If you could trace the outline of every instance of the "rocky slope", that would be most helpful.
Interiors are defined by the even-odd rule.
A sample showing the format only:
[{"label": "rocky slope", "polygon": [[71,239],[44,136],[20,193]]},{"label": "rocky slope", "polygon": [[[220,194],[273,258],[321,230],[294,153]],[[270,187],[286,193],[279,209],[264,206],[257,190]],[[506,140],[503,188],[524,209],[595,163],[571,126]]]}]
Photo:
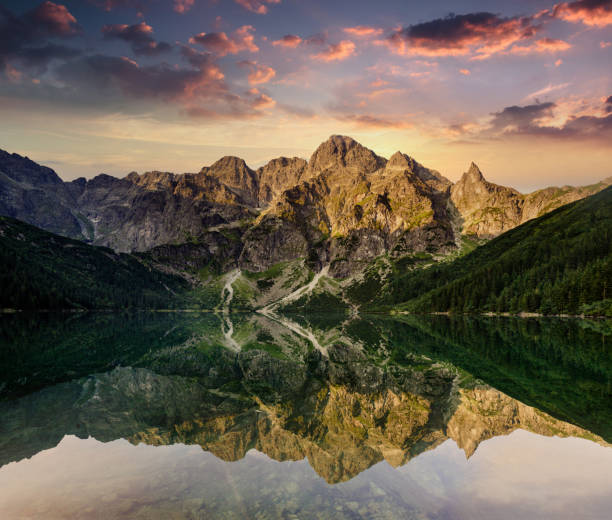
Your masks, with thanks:
[{"label": "rocky slope", "polygon": [[476,164],[472,163],[469,169],[450,190],[450,200],[458,215],[463,233],[475,235],[481,238],[492,238],[525,222],[549,212],[559,207],[594,194],[612,183],[612,177],[590,186],[580,187],[565,186],[560,188],[547,188],[525,195],[513,189],[488,182]]},{"label": "rocky slope", "polygon": [[564,204],[596,192],[612,182],[612,178],[584,188],[549,188],[527,195],[488,182],[474,163],[456,184],[399,151],[387,160],[348,137],[332,136],[318,147],[308,162],[299,158],[278,158],[254,171],[241,158],[226,156],[197,173],[133,172],[122,179],[102,174],[90,180],[82,178],[64,184],[54,171],[17,155],[0,152],[0,215],[14,217],[63,235],[112,248],[119,252],[146,251],[159,246],[171,249],[181,244],[195,245],[203,265],[212,262],[222,271],[237,267],[260,272],[282,261],[306,258],[315,271],[328,264],[333,277],[345,277],[363,268],[386,251],[393,257],[423,252],[442,256],[456,248],[462,233],[488,239]]}]

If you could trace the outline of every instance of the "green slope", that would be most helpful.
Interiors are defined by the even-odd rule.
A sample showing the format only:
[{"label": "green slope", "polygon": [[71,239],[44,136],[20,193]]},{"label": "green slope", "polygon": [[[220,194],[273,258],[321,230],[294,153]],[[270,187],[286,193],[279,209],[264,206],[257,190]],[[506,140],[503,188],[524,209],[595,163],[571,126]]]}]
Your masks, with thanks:
[{"label": "green slope", "polygon": [[459,312],[489,311],[494,312],[540,312],[546,314],[579,313],[612,315],[612,187],[583,200],[567,205],[504,234],[451,263],[442,263],[393,278],[373,304],[379,308],[397,308],[420,312],[444,311]]},{"label": "green slope", "polygon": [[83,308],[89,309],[150,308],[160,308],[177,306],[188,288],[187,282],[181,278],[168,275],[145,265],[133,255],[118,254],[107,248],[89,246],[82,242],[58,236],[12,218],[0,216],[0,308],[23,309],[60,309]]}]

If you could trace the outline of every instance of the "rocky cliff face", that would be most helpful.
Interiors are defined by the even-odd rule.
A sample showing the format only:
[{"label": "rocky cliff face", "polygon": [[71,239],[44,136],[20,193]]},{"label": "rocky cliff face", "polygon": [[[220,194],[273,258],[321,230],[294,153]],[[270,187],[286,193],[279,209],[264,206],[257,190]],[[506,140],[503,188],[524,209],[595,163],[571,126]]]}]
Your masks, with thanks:
[{"label": "rocky cliff face", "polygon": [[492,238],[529,220],[540,216],[561,206],[596,193],[612,183],[612,177],[594,185],[583,187],[548,188],[525,195],[511,188],[500,186],[486,181],[478,166],[472,163],[469,169],[451,189],[450,201],[458,213],[462,233],[475,235],[481,238]]},{"label": "rocky cliff face", "polygon": [[[387,251],[394,257],[417,252],[444,254],[455,248],[460,233],[490,238],[562,205],[595,193],[612,182],[611,178],[589,187],[548,188],[524,196],[515,190],[488,182],[474,163],[455,185],[439,173],[420,164],[410,156],[397,152],[388,161],[348,137],[334,135],[320,145],[308,161],[298,158],[278,158],[254,171],[240,158],[227,156],[195,173],[178,174],[163,172],[130,173],[124,180],[102,174],[90,180],[80,179],[65,184],[52,170],[17,155],[0,152],[0,214],[15,217],[54,232],[123,251],[145,251],[158,246],[185,244],[206,245],[198,249],[207,260],[215,260],[225,268],[239,267],[257,271],[264,270],[281,261],[305,258],[316,268],[329,264],[332,276],[346,277]],[[219,246],[226,238],[235,242],[234,247]]]}]

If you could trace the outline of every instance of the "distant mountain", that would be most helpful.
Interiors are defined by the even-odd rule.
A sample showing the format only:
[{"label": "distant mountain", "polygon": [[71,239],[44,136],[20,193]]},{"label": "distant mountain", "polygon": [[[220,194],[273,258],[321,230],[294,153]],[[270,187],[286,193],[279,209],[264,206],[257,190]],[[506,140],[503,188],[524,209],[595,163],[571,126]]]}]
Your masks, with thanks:
[{"label": "distant mountain", "polygon": [[330,275],[340,279],[361,270],[377,257],[388,253],[393,259],[418,252],[443,256],[460,248],[464,234],[489,239],[560,206],[592,194],[611,184],[612,178],[584,188],[549,188],[526,195],[488,182],[474,163],[456,184],[399,151],[387,160],[348,137],[332,136],[318,147],[308,162],[299,158],[279,158],[254,171],[241,158],[227,156],[195,173],[133,172],[122,179],[103,174],[94,178],[63,182],[54,171],[19,155],[0,152],[0,214],[16,218],[61,235],[112,248],[117,252],[146,251],[159,247],[176,247],[183,244],[197,245],[191,252],[223,272],[236,267],[252,271],[263,271],[280,262],[306,258],[315,271],[328,264]]},{"label": "distant mountain", "polygon": [[133,255],[114,252],[109,248],[91,246],[79,241],[52,234],[17,220],[0,216],[0,288],[0,308],[22,309],[98,309],[155,308],[174,307],[179,300],[184,306],[184,298],[179,297],[190,287],[185,279],[156,270]]}]

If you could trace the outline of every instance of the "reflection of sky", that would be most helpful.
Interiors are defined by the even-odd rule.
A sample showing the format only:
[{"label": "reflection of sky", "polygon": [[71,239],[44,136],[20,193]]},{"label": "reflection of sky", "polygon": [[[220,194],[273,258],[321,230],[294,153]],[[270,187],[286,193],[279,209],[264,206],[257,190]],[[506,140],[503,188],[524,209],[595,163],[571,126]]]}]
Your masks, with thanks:
[{"label": "reflection of sky", "polygon": [[386,157],[400,149],[455,180],[473,159],[492,180],[526,189],[557,183],[587,183],[610,175],[612,122],[610,59],[612,55],[612,0],[531,1],[441,0],[431,2],[328,0],[55,0],[3,0],[0,12],[0,146],[53,166],[65,179],[105,172],[124,175],[131,170],[196,171],[225,154],[241,155],[254,167],[280,154],[307,156],[332,133],[349,134]]},{"label": "reflection of sky", "polygon": [[175,518],[207,517],[229,511],[240,517],[250,516],[256,511],[266,511],[271,518],[293,513],[302,518],[320,510],[330,511],[339,518],[353,514],[399,517],[408,510],[421,510],[426,516],[462,519],[566,518],[605,519],[612,507],[612,450],[585,440],[549,438],[521,431],[484,442],[469,460],[450,440],[395,470],[383,461],[348,482],[331,486],[315,474],[306,461],[278,463],[253,450],[241,461],[226,463],[195,446],[134,446],[123,440],[103,444],[93,439],[83,440],[68,436],[56,447],[19,462],[9,464],[0,469],[0,518],[114,518],[118,517]]}]

